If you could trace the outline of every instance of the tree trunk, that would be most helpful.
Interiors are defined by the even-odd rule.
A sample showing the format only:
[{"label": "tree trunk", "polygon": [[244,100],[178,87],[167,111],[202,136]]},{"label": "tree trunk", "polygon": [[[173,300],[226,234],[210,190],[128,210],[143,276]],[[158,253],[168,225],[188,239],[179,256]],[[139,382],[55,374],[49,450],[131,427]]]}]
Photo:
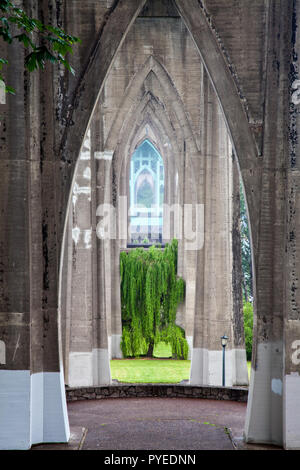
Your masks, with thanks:
[{"label": "tree trunk", "polygon": [[146,357],[151,358],[153,357],[154,343],[155,342],[150,342],[149,344],[148,351],[146,355]]}]

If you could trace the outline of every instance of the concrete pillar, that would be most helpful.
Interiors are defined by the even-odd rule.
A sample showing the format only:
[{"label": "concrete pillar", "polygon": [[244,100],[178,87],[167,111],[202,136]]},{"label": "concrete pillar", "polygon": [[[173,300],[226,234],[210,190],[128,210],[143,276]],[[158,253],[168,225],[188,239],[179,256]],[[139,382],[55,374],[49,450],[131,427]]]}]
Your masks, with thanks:
[{"label": "concrete pillar", "polygon": [[72,214],[72,269],[69,275],[65,288],[71,291],[71,308],[70,312],[66,312],[68,317],[70,317],[69,324],[70,330],[68,334],[69,338],[68,367],[68,375],[66,383],[70,386],[93,386],[92,346],[92,336],[93,326],[92,322],[93,310],[92,277],[92,233],[91,210],[91,133],[88,131],[77,163],[76,174],[73,186],[70,210]]},{"label": "concrete pillar", "polygon": [[[107,258],[106,248],[108,245],[107,234],[98,229],[99,223],[97,226],[97,239],[96,243],[97,249],[97,305],[95,327],[95,346],[93,350],[94,358],[94,383],[98,385],[106,385],[111,383],[109,341],[109,333],[111,332],[110,323],[110,312],[108,309],[110,306],[110,281],[109,273],[106,273],[106,268],[109,257]],[[107,209],[105,208],[99,212],[99,207],[106,203],[107,197],[106,193],[109,182],[109,174],[111,166],[112,156],[112,152],[95,151],[96,169],[96,185],[97,215],[103,215],[108,221],[107,214]],[[106,227],[109,229],[109,225]]]},{"label": "concrete pillar", "polygon": [[[52,99],[51,72],[42,84],[39,73],[27,78],[24,89],[24,54],[18,44],[11,44],[8,51],[3,51],[14,66],[8,69],[7,82],[17,90],[16,96],[7,96],[6,104],[0,104],[1,120],[1,142],[0,169],[1,173],[0,194],[1,229],[0,234],[0,360],[0,449],[27,450],[31,445],[43,442],[67,442],[70,435],[65,399],[63,373],[59,360],[58,315],[58,286],[57,279],[59,255],[55,229],[56,164],[49,142],[49,137],[42,124]],[[38,12],[33,8],[33,15],[37,18]]]},{"label": "concrete pillar", "polygon": [[[198,201],[204,203],[205,215],[204,220],[204,246],[198,252],[197,283],[194,338],[190,380],[191,384],[211,385],[218,386],[222,385],[222,355],[221,338],[225,333],[229,338],[226,353],[226,369],[225,386],[248,385],[248,380],[245,348],[236,348],[233,324],[234,311],[232,290],[233,286],[232,275],[233,268],[232,249],[232,170],[231,147],[224,120],[215,93],[204,77],[204,85],[206,89],[204,94],[206,123],[205,128],[205,136],[206,142],[205,157],[197,157],[205,160],[203,185],[198,185]],[[197,176],[201,175],[200,162],[198,162]]]},{"label": "concrete pillar", "polygon": [[299,97],[300,79],[300,65],[299,61],[300,47],[300,35],[299,31],[300,17],[300,2],[297,0],[294,4],[294,29],[291,71],[289,85],[291,90],[290,111],[290,147],[287,178],[287,193],[286,202],[287,228],[286,233],[290,235],[286,239],[287,246],[286,255],[286,278],[284,332],[284,348],[283,355],[284,359],[283,380],[283,441],[286,449],[300,449],[300,407],[299,403],[300,391],[300,300],[299,281],[300,259],[300,147],[299,138],[291,137],[300,135],[300,119],[299,115],[300,101]]},{"label": "concrete pillar", "polygon": [[[290,393],[297,393],[297,376],[292,375],[295,370],[291,366],[291,346],[287,341],[287,326],[292,324],[289,320],[293,314],[289,303],[293,296],[293,285],[291,277],[294,269],[290,261],[296,262],[293,235],[293,231],[289,232],[288,224],[285,219],[289,220],[293,226],[297,216],[297,210],[292,214],[293,203],[286,191],[286,177],[285,170],[288,152],[286,139],[287,133],[282,117],[288,116],[289,94],[287,79],[290,69],[289,57],[287,53],[285,35],[280,31],[291,31],[288,25],[292,18],[291,4],[284,2],[273,2],[269,4],[268,17],[268,33],[267,48],[265,114],[263,146],[262,175],[260,183],[261,200],[258,237],[259,241],[258,250],[254,249],[254,264],[255,268],[254,287],[255,304],[254,313],[254,346],[245,431],[246,442],[267,443],[294,448],[299,446],[299,407],[294,405]],[[281,64],[274,75],[274,63]],[[246,182],[249,176],[245,173],[244,178]],[[281,14],[287,6],[286,15]],[[297,335],[297,328],[293,328],[293,332]],[[276,86],[276,96],[273,92]]]}]

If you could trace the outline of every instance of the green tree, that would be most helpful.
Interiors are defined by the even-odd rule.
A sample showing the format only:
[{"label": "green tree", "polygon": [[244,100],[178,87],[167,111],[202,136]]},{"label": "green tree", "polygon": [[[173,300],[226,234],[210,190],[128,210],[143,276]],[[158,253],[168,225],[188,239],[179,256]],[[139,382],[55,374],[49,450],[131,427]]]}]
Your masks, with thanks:
[{"label": "green tree", "polygon": [[247,360],[251,362],[252,354],[253,330],[253,282],[252,267],[251,246],[249,226],[244,192],[241,184],[240,186],[240,213],[241,231],[240,229],[241,237],[241,250],[242,264],[243,278],[242,282],[243,296],[244,328]]},{"label": "green tree", "polygon": [[242,263],[243,279],[242,284],[243,292],[243,296],[246,302],[252,301],[253,297],[253,279],[252,268],[251,245],[250,237],[249,224],[247,214],[245,198],[243,189],[241,184],[240,189],[240,221],[241,231],[240,229],[241,237]]},{"label": "green tree", "polygon": [[243,308],[244,314],[244,324],[245,338],[246,350],[247,360],[250,361],[252,356],[252,352],[253,332],[253,306],[251,302],[244,302]]},{"label": "green tree", "polygon": [[[67,34],[60,28],[43,24],[40,20],[29,17],[21,8],[15,6],[15,4],[9,0],[0,0],[0,37],[10,45],[13,41],[18,41],[28,52],[25,58],[25,67],[30,73],[38,68],[44,69],[46,62],[63,64],[74,75],[74,71],[66,59],[66,55],[73,52],[72,47],[74,44],[80,42],[79,38]],[[9,65],[8,60],[4,58],[0,57],[0,85],[4,86],[6,91],[14,94],[15,90],[10,86],[5,84],[1,71],[4,65]]]},{"label": "green tree", "polygon": [[173,357],[186,359],[188,354],[188,345],[183,330],[175,324],[177,308],[180,302],[184,299],[185,291],[185,285],[183,279],[177,277],[177,241],[173,240],[171,244],[166,244],[165,249],[158,248],[153,246],[148,250],[140,248],[121,253],[120,258],[121,290],[122,321],[123,329],[121,346],[124,357],[146,355],[152,358],[154,346],[162,341],[172,346],[172,353]]}]

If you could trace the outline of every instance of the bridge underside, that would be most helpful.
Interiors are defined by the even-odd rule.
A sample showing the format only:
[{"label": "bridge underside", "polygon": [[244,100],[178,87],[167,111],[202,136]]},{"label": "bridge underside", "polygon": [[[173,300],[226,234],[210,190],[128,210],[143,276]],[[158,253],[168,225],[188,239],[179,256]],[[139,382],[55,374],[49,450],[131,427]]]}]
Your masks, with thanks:
[{"label": "bridge underside", "polygon": [[[192,385],[220,385],[220,338],[225,332],[230,338],[227,357],[227,385],[241,385],[247,382],[239,276],[240,270],[236,247],[237,197],[241,179],[247,201],[251,233],[254,280],[254,348],[245,433],[247,442],[275,444],[290,449],[300,448],[300,309],[299,305],[300,161],[298,135],[299,77],[298,58],[300,43],[297,26],[300,13],[300,1],[262,0],[177,0],[61,1],[37,2],[27,0],[23,2],[27,12],[47,23],[57,24],[82,40],[71,60],[75,78],[63,69],[47,67],[45,71],[24,76],[24,52],[17,45],[2,46],[11,64],[4,79],[18,92],[1,103],[0,186],[0,449],[25,449],[38,442],[66,442],[70,438],[64,386],[102,385],[111,383],[109,359],[120,356],[121,316],[119,285],[119,253],[128,243],[128,210],[130,160],[136,148],[147,139],[158,149],[164,164],[164,203],[181,214],[176,220],[171,209],[169,232],[162,237],[166,240],[179,238],[178,272],[187,282],[186,302],[178,312],[177,322],[185,329],[192,361],[190,381]],[[102,227],[104,218],[114,236],[106,237]],[[199,229],[188,210],[190,206],[198,213]],[[112,216],[108,221],[105,213],[109,206]]]}]

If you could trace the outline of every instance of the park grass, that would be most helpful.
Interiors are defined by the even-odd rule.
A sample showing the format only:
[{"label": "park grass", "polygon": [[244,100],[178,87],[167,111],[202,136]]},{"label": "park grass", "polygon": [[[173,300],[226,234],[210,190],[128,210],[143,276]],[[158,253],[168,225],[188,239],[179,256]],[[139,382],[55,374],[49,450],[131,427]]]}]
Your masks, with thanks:
[{"label": "park grass", "polygon": [[247,361],[248,373],[249,380],[250,380],[251,372],[251,361]]},{"label": "park grass", "polygon": [[184,380],[189,380],[190,372],[190,365],[191,361],[187,360],[171,360],[172,354],[171,347],[164,343],[159,343],[154,349],[154,357],[150,359],[146,358],[123,359],[119,360],[115,359],[111,360],[111,369],[112,379],[125,383],[178,383]]},{"label": "park grass", "polygon": [[[164,343],[159,343],[154,350],[154,358],[150,359],[146,358],[118,359],[111,360],[111,371],[112,379],[124,383],[178,383],[184,380],[189,380],[190,374],[190,369],[191,361],[187,360],[171,360],[171,348]],[[249,379],[250,381],[251,367],[251,361],[247,362]]]},{"label": "park grass", "polygon": [[189,380],[190,372],[190,360],[184,360],[160,359],[155,358],[151,359],[143,359],[122,359],[121,360],[115,359],[111,360],[111,371],[112,379],[116,379],[120,382],[127,383],[178,383],[184,380]]}]

